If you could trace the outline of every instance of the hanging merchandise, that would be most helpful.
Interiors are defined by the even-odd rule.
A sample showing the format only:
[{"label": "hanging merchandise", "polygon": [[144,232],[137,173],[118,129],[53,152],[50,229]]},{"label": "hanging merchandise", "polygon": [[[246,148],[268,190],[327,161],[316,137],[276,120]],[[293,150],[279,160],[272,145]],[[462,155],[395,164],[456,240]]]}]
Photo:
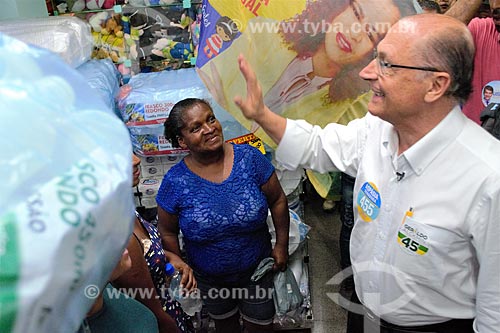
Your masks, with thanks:
[{"label": "hanging merchandise", "polygon": [[92,58],[97,59],[110,59],[117,64],[124,63],[129,57],[129,47],[126,42],[121,15],[122,14],[105,11],[100,11],[102,12],[93,13],[88,16],[87,19],[92,29],[92,34],[94,41],[94,48],[92,54]]},{"label": "hanging merchandise", "polygon": [[125,33],[125,38],[130,47],[130,58],[133,63],[138,63],[141,72],[159,71],[167,69],[176,69],[190,67],[194,66],[194,60],[196,56],[196,49],[192,39],[193,34],[196,29],[196,5],[185,9],[179,4],[174,4],[166,5],[161,3],[159,5],[151,7],[143,7],[124,6],[122,17],[126,16],[130,25],[130,33]]}]

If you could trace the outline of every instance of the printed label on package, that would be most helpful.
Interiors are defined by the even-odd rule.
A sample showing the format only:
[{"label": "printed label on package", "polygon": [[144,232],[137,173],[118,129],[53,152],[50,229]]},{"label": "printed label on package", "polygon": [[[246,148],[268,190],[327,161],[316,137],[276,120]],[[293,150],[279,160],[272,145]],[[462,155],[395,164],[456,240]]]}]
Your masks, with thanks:
[{"label": "printed label on package", "polygon": [[142,125],[146,125],[159,123],[163,123],[168,116],[171,109],[175,104],[171,102],[162,102],[158,103],[147,104],[141,103],[127,104],[122,112],[122,116],[126,124],[130,126]]}]

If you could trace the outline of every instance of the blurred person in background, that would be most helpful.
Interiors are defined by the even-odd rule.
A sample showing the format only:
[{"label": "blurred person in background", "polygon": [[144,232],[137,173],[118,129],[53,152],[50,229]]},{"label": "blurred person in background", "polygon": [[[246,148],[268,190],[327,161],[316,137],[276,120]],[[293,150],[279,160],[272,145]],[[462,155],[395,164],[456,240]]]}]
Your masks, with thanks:
[{"label": "blurred person in background", "polygon": [[457,0],[445,14],[456,18],[468,25],[468,27],[473,37],[476,50],[474,58],[474,62],[473,91],[471,96],[462,108],[465,115],[480,125],[480,114],[484,107],[482,100],[482,95],[483,87],[493,81],[500,80],[500,0],[490,0],[489,4],[490,6],[491,17],[484,18],[474,17],[484,0]]}]

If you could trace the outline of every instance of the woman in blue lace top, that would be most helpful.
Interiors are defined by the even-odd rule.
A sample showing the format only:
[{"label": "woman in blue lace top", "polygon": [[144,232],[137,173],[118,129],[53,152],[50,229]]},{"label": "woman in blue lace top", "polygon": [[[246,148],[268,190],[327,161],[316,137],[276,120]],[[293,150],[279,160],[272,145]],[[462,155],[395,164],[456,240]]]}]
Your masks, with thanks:
[{"label": "woman in blue lace top", "polygon": [[[210,105],[204,100],[190,98],[178,102],[173,108],[165,125],[165,134],[174,147],[186,148],[191,152],[180,162],[171,168],[164,178],[157,196],[159,228],[164,248],[179,257],[169,261],[183,273],[183,282],[187,289],[199,286],[205,307],[215,322],[217,332],[240,332],[240,314],[247,332],[261,332],[272,331],[272,320],[274,316],[274,306],[272,298],[272,273],[257,282],[251,282],[250,277],[260,261],[264,258],[271,256],[275,259],[274,271],[285,269],[288,256],[289,215],[287,201],[272,165],[257,149],[248,145],[233,145],[224,141],[221,124],[216,118]],[[266,221],[269,208],[277,234],[275,248],[271,247],[271,238]],[[180,230],[183,235],[187,264],[181,258],[178,236]]]}]

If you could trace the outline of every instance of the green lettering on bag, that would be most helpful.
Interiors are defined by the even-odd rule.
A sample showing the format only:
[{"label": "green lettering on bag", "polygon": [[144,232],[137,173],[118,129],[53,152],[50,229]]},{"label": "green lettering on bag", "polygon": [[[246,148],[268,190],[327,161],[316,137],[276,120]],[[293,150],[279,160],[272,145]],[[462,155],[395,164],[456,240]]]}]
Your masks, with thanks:
[{"label": "green lettering on bag", "polygon": [[17,223],[15,214],[8,213],[0,218],[0,286],[2,286],[0,289],[0,325],[2,331],[9,332],[13,330],[17,313],[18,302],[16,290],[20,274],[19,251],[18,241],[19,235],[16,227]]}]

